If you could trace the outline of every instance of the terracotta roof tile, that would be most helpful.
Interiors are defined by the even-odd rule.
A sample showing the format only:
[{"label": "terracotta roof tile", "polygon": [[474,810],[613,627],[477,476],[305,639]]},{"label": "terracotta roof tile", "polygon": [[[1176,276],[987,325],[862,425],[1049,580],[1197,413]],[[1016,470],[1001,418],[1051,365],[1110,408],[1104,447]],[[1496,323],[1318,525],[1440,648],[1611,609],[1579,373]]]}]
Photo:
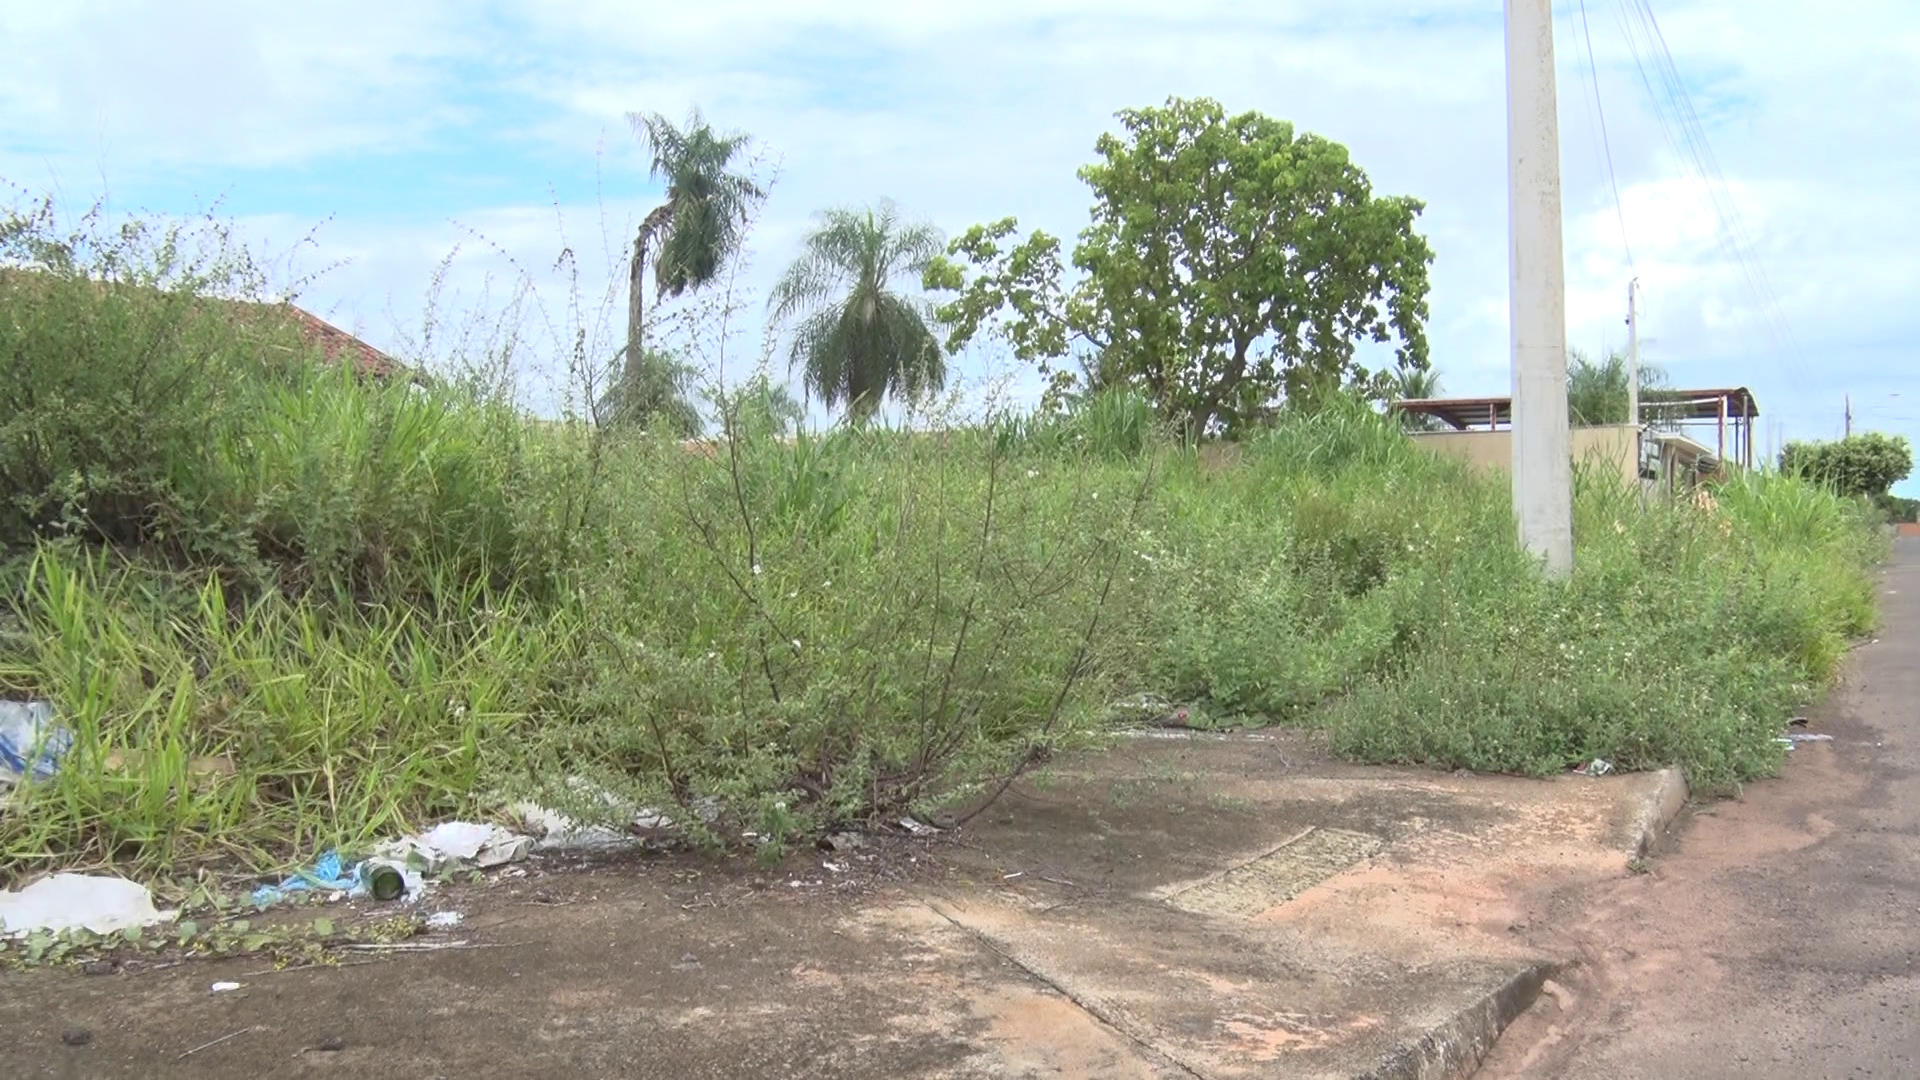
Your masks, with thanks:
[{"label": "terracotta roof tile", "polygon": [[287,308],[307,338],[318,347],[328,362],[340,362],[343,355],[351,361],[359,374],[384,379],[388,379],[407,374],[404,366],[380,350],[301,308],[288,303]]}]

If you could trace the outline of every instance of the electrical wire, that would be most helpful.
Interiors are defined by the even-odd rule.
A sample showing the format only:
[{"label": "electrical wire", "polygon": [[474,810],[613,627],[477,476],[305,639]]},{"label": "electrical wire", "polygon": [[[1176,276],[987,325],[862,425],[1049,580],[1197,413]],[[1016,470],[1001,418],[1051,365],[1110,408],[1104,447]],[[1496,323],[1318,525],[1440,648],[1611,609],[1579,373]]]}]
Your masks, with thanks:
[{"label": "electrical wire", "polygon": [[1579,0],[1579,12],[1592,84],[1594,104],[1604,156],[1624,250],[1630,272],[1636,271],[1634,258],[1615,169],[1599,80],[1591,29],[1589,24],[1586,0]]},{"label": "electrical wire", "polygon": [[1649,0],[1617,0],[1628,44],[1663,131],[1678,160],[1702,183],[1710,209],[1718,220],[1717,241],[1739,269],[1760,308],[1763,318],[1802,388],[1806,384],[1806,361],[1770,280],[1752,252],[1752,244],[1705,131]]}]

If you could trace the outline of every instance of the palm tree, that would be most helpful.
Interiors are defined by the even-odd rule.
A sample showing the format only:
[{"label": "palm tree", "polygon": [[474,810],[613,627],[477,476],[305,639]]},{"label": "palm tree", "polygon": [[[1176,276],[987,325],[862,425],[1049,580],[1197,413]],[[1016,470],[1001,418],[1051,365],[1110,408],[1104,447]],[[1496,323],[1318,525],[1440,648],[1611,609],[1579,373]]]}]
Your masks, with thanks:
[{"label": "palm tree", "polygon": [[757,437],[785,437],[797,431],[806,418],[806,410],[785,384],[773,382],[764,368],[737,386],[720,388],[708,395],[714,410],[731,429]]},{"label": "palm tree", "polygon": [[594,413],[596,422],[603,425],[628,425],[682,439],[697,437],[704,432],[705,420],[690,393],[696,370],[692,365],[673,355],[655,350],[646,350],[640,365],[629,364],[595,404]]},{"label": "palm tree", "polygon": [[[1443,393],[1442,380],[1439,372],[1430,366],[1424,367],[1400,366],[1387,376],[1386,391],[1389,402],[1435,399]],[[1403,429],[1410,431],[1433,431],[1445,427],[1444,421],[1427,414],[1398,411],[1395,414]]]},{"label": "palm tree", "polygon": [[790,351],[790,365],[803,367],[805,388],[831,408],[844,403],[855,422],[869,419],[887,395],[914,400],[944,388],[947,366],[930,305],[922,298],[890,291],[895,280],[907,275],[917,282],[930,261],[944,250],[944,237],[933,225],[902,223],[893,202],[883,199],[876,209],[826,211],[804,239],[802,254],[778,281],[770,295],[771,323],[776,327],[797,316]]},{"label": "palm tree", "polygon": [[694,108],[683,130],[658,113],[631,113],[628,118],[651,154],[650,177],[666,181],[666,201],[647,215],[638,228],[631,259],[627,342],[621,378],[634,400],[643,398],[649,364],[632,362],[644,356],[643,287],[650,249],[657,238],[660,246],[654,265],[657,300],[663,300],[711,283],[741,243],[748,214],[766,192],[750,178],[728,168],[751,140],[743,133],[716,133]]},{"label": "palm tree", "polygon": [[[1595,361],[1579,348],[1568,348],[1568,397],[1570,420],[1574,426],[1595,426],[1627,423],[1629,410],[1627,359],[1619,350],[1609,350],[1604,360]],[[1640,396],[1643,404],[1657,400],[1665,382],[1664,373],[1657,366],[1643,363],[1639,368]]]}]

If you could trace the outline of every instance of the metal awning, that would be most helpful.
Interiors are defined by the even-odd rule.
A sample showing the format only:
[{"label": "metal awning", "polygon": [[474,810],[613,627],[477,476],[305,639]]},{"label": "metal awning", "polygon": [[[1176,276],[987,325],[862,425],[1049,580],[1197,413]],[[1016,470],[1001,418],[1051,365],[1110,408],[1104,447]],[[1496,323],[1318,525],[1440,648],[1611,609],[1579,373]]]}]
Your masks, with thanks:
[{"label": "metal awning", "polygon": [[[1662,420],[1710,420],[1731,419],[1748,420],[1761,414],[1750,389],[1737,387],[1720,389],[1682,390],[1651,390],[1643,393],[1641,403],[1643,413]],[[1456,430],[1466,430],[1476,427],[1495,427],[1512,423],[1511,397],[1496,397],[1409,399],[1390,403],[1389,411],[1421,414],[1435,417]]]},{"label": "metal awning", "polygon": [[1709,470],[1718,469],[1721,464],[1719,456],[1714,449],[1684,435],[1673,433],[1653,433],[1651,437],[1657,445],[1678,451],[1677,456],[1685,460],[1699,465]]}]

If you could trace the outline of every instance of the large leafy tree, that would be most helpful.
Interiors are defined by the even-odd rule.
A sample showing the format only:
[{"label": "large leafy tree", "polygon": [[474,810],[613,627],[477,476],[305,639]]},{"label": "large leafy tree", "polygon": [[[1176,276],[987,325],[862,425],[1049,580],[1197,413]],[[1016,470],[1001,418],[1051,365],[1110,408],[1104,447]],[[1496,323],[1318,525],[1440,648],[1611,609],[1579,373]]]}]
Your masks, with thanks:
[{"label": "large leafy tree", "polygon": [[740,246],[752,207],[765,196],[764,188],[734,166],[751,141],[744,133],[717,133],[695,108],[682,128],[657,113],[629,114],[629,119],[650,154],[650,176],[665,181],[665,201],[641,220],[630,261],[628,331],[620,378],[629,402],[648,399],[647,383],[660,375],[645,349],[643,298],[647,266],[653,267],[657,300],[664,300],[711,283]]},{"label": "large leafy tree", "polygon": [[802,369],[805,388],[831,408],[844,404],[856,422],[870,417],[887,397],[914,400],[945,386],[946,359],[930,306],[923,298],[896,291],[901,278],[918,282],[943,249],[944,237],[933,225],[902,222],[894,203],[883,199],[877,208],[827,210],[804,239],[800,256],[776,283],[770,297],[771,322],[778,327],[793,321],[789,363]]},{"label": "large leafy tree", "polygon": [[1104,134],[1095,145],[1100,159],[1079,171],[1095,197],[1090,219],[1071,256],[1080,279],[1065,286],[1058,240],[1040,231],[1003,250],[1018,224],[1011,218],[960,235],[927,275],[926,285],[959,293],[939,313],[953,327],[947,346],[957,350],[984,327],[1002,333],[1018,356],[1036,362],[1063,389],[1076,380],[1062,360],[1076,352],[1091,381],[1143,391],[1168,416],[1198,433],[1233,429],[1269,416],[1284,398],[1301,403],[1338,386],[1384,395],[1383,377],[1356,362],[1358,343],[1393,342],[1397,367],[1425,367],[1429,247],[1413,226],[1424,205],[1409,197],[1377,196],[1344,147],[1253,111],[1229,116],[1217,101],[1172,99],[1163,107],[1121,111],[1122,134]]},{"label": "large leafy tree", "polygon": [[1795,441],[1787,443],[1780,455],[1780,471],[1831,486],[1841,494],[1875,497],[1887,496],[1892,486],[1907,478],[1912,473],[1913,457],[1911,445],[1905,437],[1871,432],[1851,435],[1838,441]]}]

